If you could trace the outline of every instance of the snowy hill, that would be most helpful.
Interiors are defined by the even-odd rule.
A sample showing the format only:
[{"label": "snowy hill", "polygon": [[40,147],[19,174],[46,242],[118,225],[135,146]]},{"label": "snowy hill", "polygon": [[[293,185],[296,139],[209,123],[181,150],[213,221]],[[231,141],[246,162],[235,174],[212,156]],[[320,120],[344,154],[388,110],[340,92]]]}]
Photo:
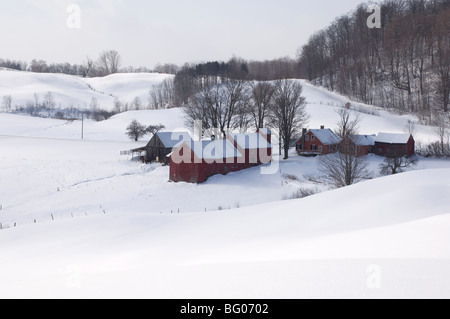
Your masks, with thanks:
[{"label": "snowy hill", "polygon": [[12,105],[26,106],[27,102],[35,100],[34,96],[37,92],[41,101],[49,91],[53,94],[57,107],[62,108],[75,107],[83,109],[89,107],[92,98],[97,99],[100,108],[107,110],[112,110],[115,96],[124,103],[130,103],[138,96],[145,105],[148,103],[149,92],[153,85],[158,84],[172,76],[170,75],[152,73],[138,74],[115,74],[110,76],[99,78],[84,79],[80,77],[61,74],[50,74],[26,72],[22,72],[7,70],[0,70],[0,98],[4,96],[12,96]]},{"label": "snowy hill", "polygon": [[[414,171],[398,176],[371,180],[345,189],[327,192],[300,200],[284,201],[300,188],[327,191],[331,188],[320,181],[317,159],[294,156],[287,161],[282,161],[276,175],[262,175],[259,167],[225,176],[215,176],[202,185],[168,183],[169,167],[131,162],[129,156],[120,156],[120,151],[145,145],[149,137],[138,143],[130,142],[125,134],[126,127],[134,118],[147,125],[162,123],[169,130],[183,130],[185,125],[181,109],[126,112],[102,122],[85,121],[85,140],[80,140],[81,122],[38,118],[0,113],[0,223],[4,229],[0,230],[0,297],[27,296],[56,297],[176,297],[180,298],[243,297],[436,297],[449,296],[449,218],[450,161],[421,158]],[[346,98],[302,82],[311,118],[309,128],[318,128],[321,124],[334,129],[338,116],[334,111],[348,102]],[[396,115],[365,105],[351,103],[362,111],[361,133],[370,134],[381,132],[401,133],[410,117]],[[126,83],[146,81],[136,75],[118,75],[89,81],[92,87],[126,97],[142,91],[152,81],[126,88]],[[367,285],[369,265],[378,265],[382,270],[382,289],[369,289]],[[427,143],[436,139],[434,128],[417,125],[416,140]],[[368,158],[373,177],[379,177],[380,157],[372,155]],[[90,89],[80,79],[68,77],[55,82]],[[38,80],[48,75],[35,75],[28,90],[32,93]],[[25,91],[25,85],[10,88]]]},{"label": "snowy hill", "polygon": [[[163,298],[267,298],[275,296],[283,298],[320,297],[450,297],[450,246],[449,183],[450,169],[420,171],[372,181],[347,188],[296,201],[280,202],[224,212],[173,214],[130,213],[125,208],[102,215],[35,225],[0,231],[1,264],[0,269],[0,297],[140,297]],[[379,270],[379,286],[370,286],[371,269]],[[387,184],[394,191],[385,192]]]}]

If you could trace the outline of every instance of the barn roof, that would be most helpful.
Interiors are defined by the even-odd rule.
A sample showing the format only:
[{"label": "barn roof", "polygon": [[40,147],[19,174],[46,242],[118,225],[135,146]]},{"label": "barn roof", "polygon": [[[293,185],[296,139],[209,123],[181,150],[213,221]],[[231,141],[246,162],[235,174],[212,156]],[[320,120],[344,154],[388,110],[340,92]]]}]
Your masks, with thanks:
[{"label": "barn roof", "polygon": [[363,146],[374,146],[375,144],[375,140],[376,136],[374,135],[355,135],[353,136],[352,137],[352,141],[356,144],[354,145]]},{"label": "barn roof", "polygon": [[237,145],[246,150],[251,149],[266,149],[271,148],[271,144],[259,133],[232,134],[229,134],[229,137],[237,143]]},{"label": "barn roof", "polygon": [[379,133],[378,137],[375,140],[376,143],[391,144],[407,144],[411,136],[412,135],[406,134],[401,134],[383,133]]},{"label": "barn roof", "polygon": [[193,139],[192,138],[188,132],[158,132],[156,134],[162,143],[166,148],[173,148],[177,146],[181,142],[186,141],[190,141]]},{"label": "barn roof", "polygon": [[226,140],[216,140],[214,141],[192,141],[188,144],[191,148],[197,157],[201,159],[219,159],[240,157],[244,156],[234,147],[234,145],[230,141]]},{"label": "barn roof", "polygon": [[339,137],[332,131],[329,129],[312,129],[308,131],[310,132],[325,145],[329,145],[338,144],[340,141]]}]

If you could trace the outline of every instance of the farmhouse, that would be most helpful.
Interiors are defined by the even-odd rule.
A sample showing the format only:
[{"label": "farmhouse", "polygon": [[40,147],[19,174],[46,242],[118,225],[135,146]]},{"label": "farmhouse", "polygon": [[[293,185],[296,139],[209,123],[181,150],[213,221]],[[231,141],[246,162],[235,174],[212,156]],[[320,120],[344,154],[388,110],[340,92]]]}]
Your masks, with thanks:
[{"label": "farmhouse", "polygon": [[269,163],[272,158],[271,156],[270,131],[260,131],[262,132],[251,134],[229,134],[226,139],[222,140],[200,141],[193,141],[183,142],[180,147],[175,148],[170,157],[170,180],[175,182],[202,183],[206,181],[209,177],[220,174],[225,175],[231,172],[235,172],[259,165]]},{"label": "farmhouse", "polygon": [[375,140],[374,153],[377,155],[390,157],[395,156],[395,157],[408,156],[413,156],[415,153],[415,141],[412,135],[403,134],[379,133]]},{"label": "farmhouse", "polygon": [[374,135],[355,135],[344,139],[340,142],[338,146],[338,150],[353,154],[357,156],[364,156],[370,154],[368,153],[373,153],[374,148],[375,144],[375,140],[376,136]]},{"label": "farmhouse", "polygon": [[148,163],[153,162],[158,162],[168,164],[170,160],[169,161],[168,155],[172,153],[174,147],[178,146],[181,142],[193,140],[188,132],[157,132],[145,147],[139,148],[132,150],[133,153],[139,153],[142,157],[144,162]]},{"label": "farmhouse", "polygon": [[314,129],[308,130],[304,129],[302,136],[296,144],[296,148],[299,155],[324,155],[336,152],[340,141],[339,137],[335,133],[329,129],[325,129],[323,125],[320,129]]}]

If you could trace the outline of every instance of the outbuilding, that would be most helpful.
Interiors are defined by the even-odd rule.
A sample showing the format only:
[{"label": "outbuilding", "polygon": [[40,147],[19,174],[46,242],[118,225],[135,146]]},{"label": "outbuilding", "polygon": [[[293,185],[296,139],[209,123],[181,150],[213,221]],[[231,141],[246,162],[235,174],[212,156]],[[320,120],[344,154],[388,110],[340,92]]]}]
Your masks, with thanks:
[{"label": "outbuilding", "polygon": [[161,163],[168,164],[170,160],[169,161],[168,155],[172,153],[174,147],[175,147],[186,141],[187,142],[193,140],[188,132],[157,132],[145,147],[140,149],[145,151],[143,157],[147,163],[153,162],[157,162]]},{"label": "outbuilding", "polygon": [[415,153],[415,141],[412,135],[406,134],[379,133],[375,140],[374,153],[380,156],[392,157],[413,156]]}]

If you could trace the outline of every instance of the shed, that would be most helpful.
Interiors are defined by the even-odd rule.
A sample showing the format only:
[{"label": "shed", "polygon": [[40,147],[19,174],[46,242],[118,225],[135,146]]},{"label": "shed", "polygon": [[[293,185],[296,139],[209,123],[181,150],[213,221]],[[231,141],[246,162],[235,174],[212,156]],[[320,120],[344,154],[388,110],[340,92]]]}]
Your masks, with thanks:
[{"label": "shed", "polygon": [[188,132],[159,132],[154,135],[145,148],[145,160],[147,163],[152,162],[168,163],[169,161],[168,155],[172,152],[174,148],[184,142],[193,140]]},{"label": "shed", "polygon": [[415,141],[412,135],[406,134],[379,133],[375,140],[374,153],[381,156],[392,157],[413,156],[415,153]]}]

